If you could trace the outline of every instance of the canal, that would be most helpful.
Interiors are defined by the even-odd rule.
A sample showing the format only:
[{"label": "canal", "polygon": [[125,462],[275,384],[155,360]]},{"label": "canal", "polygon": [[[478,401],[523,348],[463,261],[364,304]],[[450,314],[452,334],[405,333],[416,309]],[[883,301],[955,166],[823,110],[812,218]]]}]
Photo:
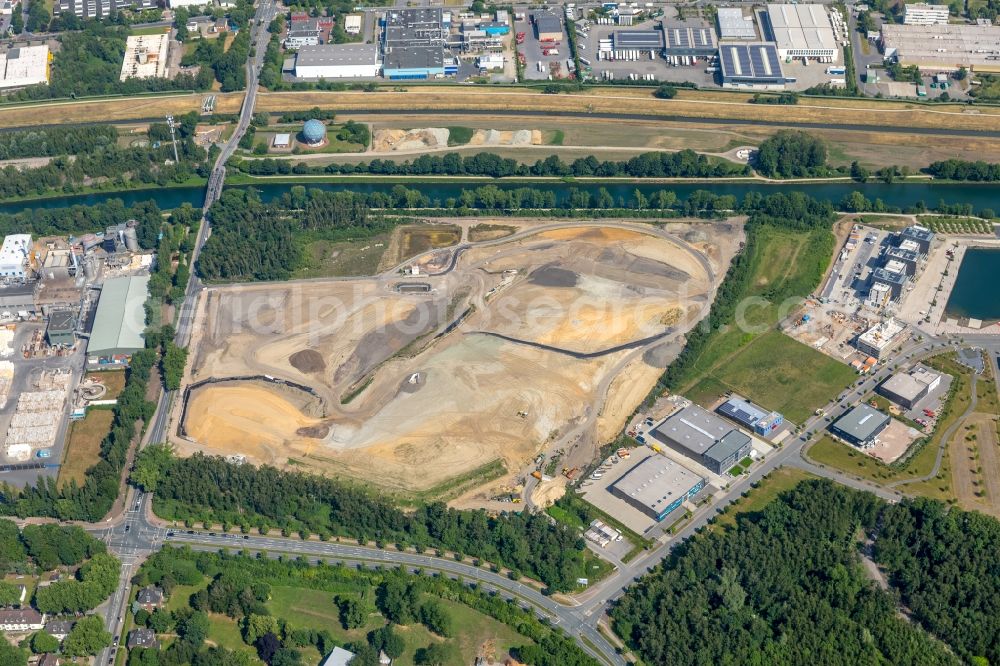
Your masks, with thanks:
[{"label": "canal", "polygon": [[[863,183],[771,184],[758,182],[652,183],[574,183],[554,182],[534,183],[495,181],[452,183],[434,181],[402,183],[405,187],[420,190],[434,201],[443,202],[450,197],[458,197],[462,190],[493,183],[502,190],[528,186],[538,189],[556,192],[559,203],[565,202],[571,189],[585,190],[595,195],[602,185],[617,200],[620,196],[630,200],[636,188],[645,195],[661,190],[673,190],[681,200],[697,190],[708,190],[720,195],[732,194],[740,199],[749,192],[759,192],[764,195],[780,192],[803,192],[814,198],[838,203],[851,192],[858,191],[870,200],[880,199],[888,206],[904,208],[922,202],[931,209],[941,202],[948,204],[971,204],[976,211],[986,208],[1000,208],[1000,185],[973,183]],[[186,202],[198,207],[204,202],[204,187],[179,187],[63,196],[27,201],[0,203],[0,213],[15,213],[23,210],[60,208],[75,205],[93,205],[114,198],[122,199],[126,205],[153,198],[161,209],[172,209]],[[300,183],[306,187],[332,191],[350,190],[362,193],[389,192],[398,183],[365,181],[349,182],[306,182]],[[265,201],[282,196],[296,185],[290,183],[254,185]]]}]

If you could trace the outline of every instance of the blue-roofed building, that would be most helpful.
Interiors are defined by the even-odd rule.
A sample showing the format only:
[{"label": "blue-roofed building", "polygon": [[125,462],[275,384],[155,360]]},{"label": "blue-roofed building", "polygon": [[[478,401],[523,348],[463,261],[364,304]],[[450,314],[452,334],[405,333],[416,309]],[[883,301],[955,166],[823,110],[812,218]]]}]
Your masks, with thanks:
[{"label": "blue-roofed building", "polygon": [[732,397],[720,405],[716,410],[720,414],[761,435],[766,436],[779,427],[783,422],[783,417],[780,413],[768,411],[744,399],[737,397]]},{"label": "blue-roofed building", "polygon": [[783,89],[786,84],[795,80],[786,78],[782,71],[779,57],[775,44],[770,42],[724,42],[719,45],[719,56],[722,85],[727,88],[776,89]]}]

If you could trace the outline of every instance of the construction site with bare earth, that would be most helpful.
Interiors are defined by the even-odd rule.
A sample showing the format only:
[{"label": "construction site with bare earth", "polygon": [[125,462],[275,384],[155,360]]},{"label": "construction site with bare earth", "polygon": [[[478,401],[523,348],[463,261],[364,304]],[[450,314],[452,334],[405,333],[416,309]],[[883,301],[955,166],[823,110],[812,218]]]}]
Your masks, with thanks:
[{"label": "construction site with bare earth", "polygon": [[513,483],[538,453],[557,449],[568,451],[566,463],[590,461],[600,445],[614,437],[683,345],[683,336],[706,312],[742,236],[742,225],[725,222],[656,226],[611,222],[524,223],[506,237],[472,242],[464,225],[459,242],[449,247],[425,251],[375,276],[211,287],[200,294],[183,395],[172,416],[171,435],[178,452],[242,456],[250,462],[356,479],[399,492],[485,503],[497,488]]}]

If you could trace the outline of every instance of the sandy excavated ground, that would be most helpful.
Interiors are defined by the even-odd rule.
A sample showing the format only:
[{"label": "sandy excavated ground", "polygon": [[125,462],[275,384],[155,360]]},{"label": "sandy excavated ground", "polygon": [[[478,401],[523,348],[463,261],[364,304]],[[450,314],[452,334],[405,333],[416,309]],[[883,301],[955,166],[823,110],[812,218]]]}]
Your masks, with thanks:
[{"label": "sandy excavated ground", "polygon": [[[426,489],[501,458],[513,474],[535,455],[581,427],[605,439],[652,387],[671,354],[680,349],[680,334],[702,315],[714,287],[702,255],[685,243],[623,229],[575,227],[463,252],[451,273],[403,281],[425,281],[433,287],[430,293],[402,294],[394,289],[401,279],[393,276],[365,280],[214,288],[198,310],[204,334],[194,340],[189,380],[264,375],[306,385],[319,395],[262,381],[234,381],[204,385],[191,391],[185,424],[189,436],[175,441],[182,452],[241,453],[256,462],[285,466],[292,459],[326,473],[348,475],[397,489]],[[717,277],[738,241],[735,229],[712,240],[708,261]],[[629,345],[655,336],[655,343]]]},{"label": "sandy excavated ground", "polygon": [[375,132],[372,145],[373,152],[402,152],[415,151],[427,148],[447,148],[450,131],[446,128],[424,128],[411,130],[395,129],[380,129]]},{"label": "sandy excavated ground", "polygon": [[476,129],[468,145],[473,146],[510,146],[541,145],[543,141],[542,132],[538,130],[520,130],[512,131]]},{"label": "sandy excavated ground", "polygon": [[[372,145],[372,152],[418,152],[424,150],[443,149],[449,146],[450,129],[446,128],[423,128],[419,129],[375,129]],[[543,145],[543,136],[541,130],[510,130],[476,129],[467,145],[472,146],[512,146]]]}]

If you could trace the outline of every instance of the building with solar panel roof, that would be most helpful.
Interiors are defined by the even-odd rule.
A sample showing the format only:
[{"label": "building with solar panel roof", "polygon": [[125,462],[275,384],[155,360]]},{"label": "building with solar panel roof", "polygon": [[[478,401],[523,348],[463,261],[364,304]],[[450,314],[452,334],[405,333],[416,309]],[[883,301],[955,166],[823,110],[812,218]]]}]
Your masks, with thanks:
[{"label": "building with solar panel roof", "polygon": [[658,30],[618,30],[613,33],[613,42],[616,49],[629,49],[652,50],[659,51],[663,46],[663,34]]},{"label": "building with solar panel roof", "polygon": [[679,26],[669,27],[664,24],[663,29],[666,40],[664,55],[671,56],[685,56],[708,57],[715,55],[718,47],[714,32],[710,27],[696,28]]},{"label": "building with solar panel roof", "polygon": [[734,396],[724,402],[716,408],[716,412],[763,436],[769,435],[783,423],[783,416],[779,413],[765,410],[747,400]]},{"label": "building with solar panel roof", "polygon": [[719,58],[722,86],[728,88],[744,88],[770,90],[783,89],[786,83],[794,82],[794,79],[786,78],[781,69],[780,59],[775,44],[770,42],[722,42],[719,47]]}]

